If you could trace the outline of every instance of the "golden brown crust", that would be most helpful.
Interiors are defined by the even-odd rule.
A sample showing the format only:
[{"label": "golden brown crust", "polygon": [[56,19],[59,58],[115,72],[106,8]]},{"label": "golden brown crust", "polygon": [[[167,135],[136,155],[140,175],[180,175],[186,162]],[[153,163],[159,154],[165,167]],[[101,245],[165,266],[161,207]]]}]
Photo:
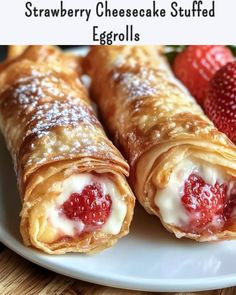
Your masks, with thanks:
[{"label": "golden brown crust", "polygon": [[14,59],[15,58],[19,56],[26,50],[28,46],[26,45],[11,45],[13,46],[8,46],[7,59],[8,60]]},{"label": "golden brown crust", "polygon": [[[176,164],[190,155],[194,157],[222,167],[229,175],[236,176],[236,147],[223,133],[219,132],[204,114],[198,105],[174,78],[163,56],[157,50],[155,46],[93,46],[84,62],[85,71],[92,77],[91,93],[93,97],[98,104],[105,124],[113,136],[115,141],[127,158],[131,168],[131,185],[139,200],[148,212],[159,216],[160,212],[154,203],[155,193],[167,185],[171,173]],[[163,223],[169,230],[179,235],[178,229]],[[188,237],[204,241],[207,238],[189,234]],[[220,234],[218,238],[222,238],[223,234]],[[229,234],[225,233],[225,239]],[[235,236],[235,233],[230,233]]]},{"label": "golden brown crust", "polygon": [[[25,243],[34,245],[49,253],[64,253],[68,251],[88,252],[101,249],[110,245],[123,235],[127,234],[132,215],[134,203],[132,193],[126,183],[124,175],[128,176],[129,170],[128,164],[106,136],[101,125],[96,117],[92,108],[85,88],[81,83],[78,77],[78,59],[73,56],[64,54],[57,48],[50,46],[29,46],[21,55],[10,61],[5,61],[0,72],[0,125],[13,159],[23,203],[21,229]],[[116,236],[103,235],[101,239],[90,242],[96,235],[84,235],[87,242],[71,241],[61,241],[52,245],[39,244],[36,237],[30,232],[29,217],[32,213],[34,205],[39,205],[42,197],[50,199],[56,197],[58,192],[54,190],[50,191],[50,184],[60,182],[74,173],[87,172],[92,171],[98,173],[110,173],[128,206],[128,212],[121,232]]]}]

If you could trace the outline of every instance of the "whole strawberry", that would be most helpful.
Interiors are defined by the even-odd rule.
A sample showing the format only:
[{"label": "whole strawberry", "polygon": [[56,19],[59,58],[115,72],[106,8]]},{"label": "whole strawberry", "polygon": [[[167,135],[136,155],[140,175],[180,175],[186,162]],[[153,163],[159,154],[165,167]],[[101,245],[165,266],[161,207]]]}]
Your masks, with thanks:
[{"label": "whole strawberry", "polygon": [[195,98],[200,105],[202,105],[205,98],[208,85],[210,80],[216,72],[218,70],[223,66],[234,59],[232,54],[230,50],[225,46],[213,45],[199,45],[195,46],[191,45],[186,47],[183,51],[178,54],[175,59],[173,65],[173,69],[175,74],[178,79],[182,81],[184,85],[188,88],[190,92]]},{"label": "whole strawberry", "polygon": [[209,87],[208,94],[204,104],[204,108],[207,115],[213,122],[218,129],[223,132],[236,144],[236,61],[229,63],[217,72],[210,82]]}]

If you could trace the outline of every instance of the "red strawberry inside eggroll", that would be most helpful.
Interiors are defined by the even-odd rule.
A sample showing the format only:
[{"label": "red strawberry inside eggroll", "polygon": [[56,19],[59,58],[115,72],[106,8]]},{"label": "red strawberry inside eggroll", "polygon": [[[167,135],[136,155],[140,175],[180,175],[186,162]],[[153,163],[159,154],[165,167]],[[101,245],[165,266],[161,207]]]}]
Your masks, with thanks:
[{"label": "red strawberry inside eggroll", "polygon": [[187,233],[200,234],[204,236],[211,236],[214,240],[214,234],[230,228],[234,226],[236,221],[236,184],[235,179],[226,173],[220,166],[212,165],[203,161],[187,158],[175,166],[171,174],[169,181],[166,187],[156,192],[156,196],[154,200],[155,204],[159,209],[161,217],[165,223],[178,227],[182,231]]},{"label": "red strawberry inside eggroll", "polygon": [[[44,201],[42,201],[36,205],[29,208],[25,207],[24,209],[29,214],[28,221],[31,230],[32,230],[40,243],[52,243],[77,239],[79,240],[84,237],[88,238],[91,233],[99,232],[100,236],[105,235],[118,235],[122,228],[128,209],[124,196],[125,187],[120,192],[118,182],[123,180],[108,173],[97,174],[93,172],[89,173],[74,173],[62,181],[54,182],[50,188],[55,193],[52,198],[49,197],[51,192],[46,192],[47,196],[43,197]],[[36,227],[40,224],[40,230],[36,231]],[[31,196],[34,197],[34,192],[32,191]],[[54,174],[54,181],[57,177]],[[38,188],[43,190],[38,184]],[[50,178],[47,180],[50,182]]]},{"label": "red strawberry inside eggroll", "polygon": [[[59,254],[69,252],[82,252],[87,253],[96,252],[111,246],[120,238],[129,233],[129,226],[133,216],[134,198],[125,178],[129,173],[129,166],[118,151],[107,137],[92,108],[85,88],[78,77],[78,59],[50,46],[31,46],[24,49],[20,55],[3,63],[0,69],[0,125],[13,160],[18,182],[22,203],[21,219],[20,228],[24,243],[29,246],[33,246],[50,254]],[[12,55],[19,54],[19,50],[11,50]]]},{"label": "red strawberry inside eggroll", "polygon": [[204,114],[201,108],[180,83],[176,80],[159,48],[154,46],[94,46],[84,61],[84,67],[86,71],[92,78],[91,93],[97,103],[102,115],[103,121],[127,158],[131,168],[130,183],[138,199],[148,213],[158,216],[165,227],[179,237],[186,237],[201,241],[236,238],[236,192],[236,147],[223,133],[219,132],[213,124]]}]

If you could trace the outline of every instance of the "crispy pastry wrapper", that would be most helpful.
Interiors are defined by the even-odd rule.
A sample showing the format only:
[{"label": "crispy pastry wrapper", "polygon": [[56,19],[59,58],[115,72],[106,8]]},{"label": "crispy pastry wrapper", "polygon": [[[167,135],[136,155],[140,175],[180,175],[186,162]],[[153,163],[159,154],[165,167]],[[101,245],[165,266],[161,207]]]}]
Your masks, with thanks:
[{"label": "crispy pastry wrapper", "polygon": [[[90,52],[83,63],[85,70],[92,78],[91,90],[92,96],[98,104],[104,122],[120,149],[127,158],[131,168],[130,183],[138,199],[146,211],[159,217],[166,228],[178,237],[184,236],[200,241],[205,241],[213,239],[212,237],[199,234],[187,233],[176,227],[163,221],[159,208],[155,205],[154,200],[157,192],[167,186],[171,173],[176,165],[189,156],[220,166],[231,176],[236,177],[236,149],[232,142],[223,134],[219,132],[204,114],[197,104],[180,83],[176,81],[159,49],[154,46],[96,46],[91,48]],[[236,237],[236,227],[232,227],[214,235],[214,239],[231,239]]]},{"label": "crispy pastry wrapper", "polygon": [[[125,178],[129,173],[128,165],[119,152],[106,136],[101,125],[96,117],[89,100],[87,92],[78,77],[80,70],[77,57],[63,53],[55,47],[47,46],[30,46],[21,50],[17,48],[11,48],[9,58],[0,67],[0,125],[13,160],[18,182],[22,203],[20,230],[25,244],[31,245],[51,254],[62,254],[66,252],[78,252],[93,253],[111,246],[120,238],[128,233],[133,214],[134,198]],[[80,236],[58,240],[50,243],[40,241],[39,236],[45,229],[47,222],[46,209],[60,193],[63,181],[72,175],[92,172],[109,175],[127,206],[127,212],[119,233],[115,235],[103,233],[99,231],[85,233]]]}]

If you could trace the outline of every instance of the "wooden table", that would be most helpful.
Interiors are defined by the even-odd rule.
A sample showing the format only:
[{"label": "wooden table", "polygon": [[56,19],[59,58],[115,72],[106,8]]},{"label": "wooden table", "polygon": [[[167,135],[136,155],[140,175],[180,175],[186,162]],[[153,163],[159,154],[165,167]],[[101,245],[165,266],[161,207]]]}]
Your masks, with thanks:
[{"label": "wooden table", "polygon": [[[129,295],[164,294],[162,293],[153,293],[134,291],[123,290],[100,286],[76,280],[57,274],[33,264],[22,258],[7,248],[0,244],[0,295],[32,295],[38,294],[43,295],[77,295]],[[170,293],[168,294],[183,295],[197,294],[210,295],[236,295],[236,287],[234,288],[230,288],[213,291],[190,293]],[[6,46],[0,46],[0,60],[3,59],[6,53]]]},{"label": "wooden table", "polygon": [[[66,277],[52,272],[31,263],[19,256],[7,248],[0,244],[0,295],[37,295],[35,294],[44,295],[87,295],[127,295],[164,294],[162,293],[153,293],[134,291],[124,290],[95,285]],[[170,293],[168,294],[181,295],[199,294],[206,295],[236,295],[236,287],[219,290],[193,293]],[[0,46],[0,60],[5,56],[6,50],[6,46]]]},{"label": "wooden table", "polygon": [[[0,295],[37,295],[35,294],[44,295],[99,295],[127,295],[164,294],[162,293],[152,293],[117,289],[113,288],[100,286],[80,281],[54,273],[31,263],[16,254],[7,248],[0,244]],[[219,290],[191,293],[168,293],[175,295],[199,294],[206,295],[236,295],[236,287]]]}]

